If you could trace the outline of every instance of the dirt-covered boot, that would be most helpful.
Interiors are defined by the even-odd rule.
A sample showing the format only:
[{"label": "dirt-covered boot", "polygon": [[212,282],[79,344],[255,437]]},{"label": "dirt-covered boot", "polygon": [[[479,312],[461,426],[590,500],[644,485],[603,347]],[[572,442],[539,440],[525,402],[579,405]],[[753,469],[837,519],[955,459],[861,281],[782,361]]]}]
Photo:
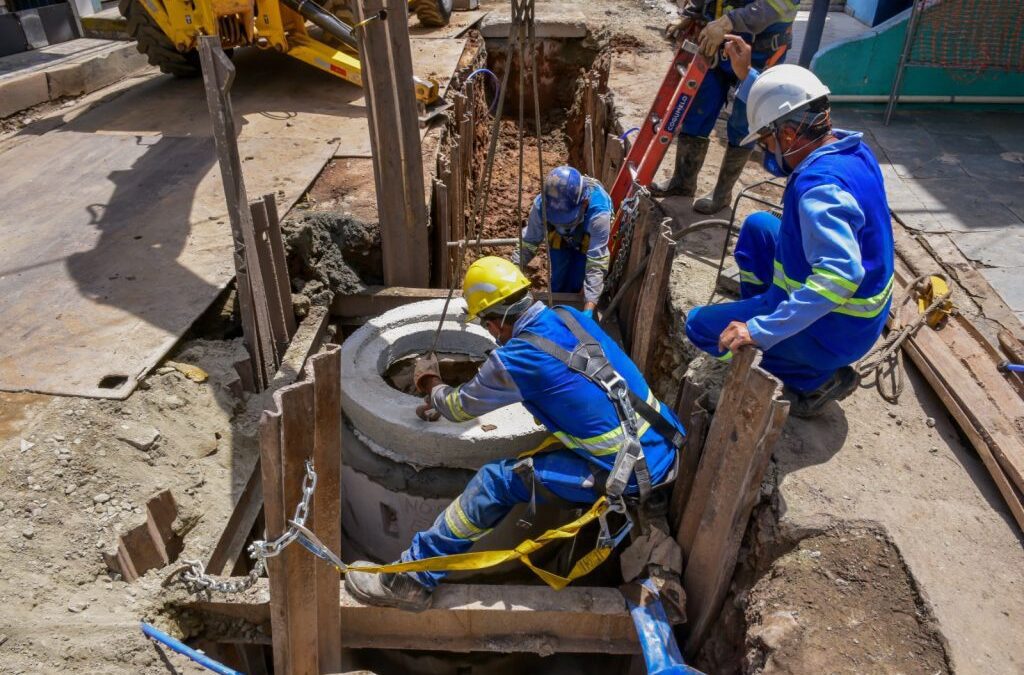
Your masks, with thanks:
[{"label": "dirt-covered boot", "polygon": [[681,134],[678,137],[674,172],[671,178],[665,182],[651,185],[650,189],[652,197],[685,196],[691,196],[695,194],[698,175],[706,154],[709,144],[709,139],[704,137],[698,137]]},{"label": "dirt-covered boot", "polygon": [[694,210],[703,214],[714,214],[730,204],[732,197],[732,190],[753,150],[740,147],[728,146],[721,166],[715,187],[712,193],[697,200],[694,204]]},{"label": "dirt-covered boot", "polygon": [[783,390],[783,397],[790,401],[789,415],[794,417],[805,418],[813,417],[821,413],[825,405],[830,401],[839,401],[846,398],[856,391],[860,383],[860,377],[852,367],[846,366],[837,370],[831,378],[814,391],[804,393],[796,391],[785,386]]},{"label": "dirt-covered boot", "polygon": [[[388,606],[410,611],[421,611],[427,609],[432,601],[432,592],[422,585],[410,574],[381,574],[353,571],[345,572],[345,587],[352,596],[364,603],[377,606]],[[374,563],[359,561],[352,566],[370,566]]]}]

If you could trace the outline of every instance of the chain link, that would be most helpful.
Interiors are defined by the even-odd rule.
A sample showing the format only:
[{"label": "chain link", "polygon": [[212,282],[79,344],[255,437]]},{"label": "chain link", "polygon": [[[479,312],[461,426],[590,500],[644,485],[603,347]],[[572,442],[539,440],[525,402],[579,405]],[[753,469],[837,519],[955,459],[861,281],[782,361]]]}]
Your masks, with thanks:
[{"label": "chain link", "polygon": [[620,244],[611,269],[606,279],[605,289],[614,289],[624,273],[632,242],[632,234],[639,208],[639,202],[642,195],[648,194],[647,190],[641,186],[637,186],[632,196],[625,198],[619,207],[623,214],[618,234]]},{"label": "chain link", "polygon": [[198,560],[183,560],[183,566],[174,572],[170,578],[179,576],[191,593],[199,593],[213,591],[224,593],[241,593],[251,588],[266,570],[266,559],[279,555],[285,548],[299,537],[299,527],[304,527],[309,514],[310,505],[317,483],[317,476],[312,461],[305,461],[305,474],[302,485],[302,497],[296,507],[292,521],[287,530],[279,537],[271,541],[256,540],[249,545],[248,552],[253,561],[252,569],[245,577],[225,579],[206,574],[204,564]]}]

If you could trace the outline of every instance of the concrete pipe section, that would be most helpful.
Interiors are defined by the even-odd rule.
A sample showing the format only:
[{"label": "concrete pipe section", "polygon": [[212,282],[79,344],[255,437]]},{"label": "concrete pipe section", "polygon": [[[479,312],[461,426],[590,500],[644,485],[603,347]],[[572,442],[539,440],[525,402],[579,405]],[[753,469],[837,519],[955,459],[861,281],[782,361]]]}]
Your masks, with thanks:
[{"label": "concrete pipe section", "polygon": [[[509,406],[467,423],[458,424],[442,420],[432,423],[420,420],[414,412],[421,398],[394,388],[385,377],[395,363],[430,349],[445,301],[430,300],[399,307],[374,318],[354,332],[342,345],[342,403],[345,420],[343,427],[342,513],[346,559],[362,554],[381,561],[395,560],[417,531],[429,527],[436,517],[462,489],[475,470],[491,460],[512,457],[537,445],[547,433],[521,405]],[[466,306],[461,299],[453,299],[438,342],[437,353],[473,357],[482,360],[496,345],[482,326],[460,323]],[[490,549],[502,540],[500,528],[486,539]],[[512,527],[509,533],[517,542],[524,534]]]}]

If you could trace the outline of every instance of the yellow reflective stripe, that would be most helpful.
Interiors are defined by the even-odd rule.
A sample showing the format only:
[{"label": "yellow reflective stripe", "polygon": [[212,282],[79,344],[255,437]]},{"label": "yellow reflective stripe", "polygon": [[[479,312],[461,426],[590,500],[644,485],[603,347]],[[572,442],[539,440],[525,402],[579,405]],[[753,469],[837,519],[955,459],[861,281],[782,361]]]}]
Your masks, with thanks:
[{"label": "yellow reflective stripe", "polygon": [[769,6],[776,10],[781,17],[785,17],[787,13],[792,11],[792,7],[786,7],[786,5],[778,0],[768,0]]},{"label": "yellow reflective stripe", "polygon": [[452,416],[457,421],[467,421],[473,419],[473,416],[468,414],[461,405],[460,396],[460,389],[457,387],[445,396],[445,404]]},{"label": "yellow reflective stripe", "polygon": [[523,247],[535,253],[539,248],[540,243],[532,243],[524,239],[522,241]]},{"label": "yellow reflective stripe", "polygon": [[812,273],[824,277],[833,283],[845,289],[849,290],[851,294],[856,292],[859,288],[859,284],[853,282],[827,269],[816,267],[812,269]]},{"label": "yellow reflective stripe", "polygon": [[884,290],[869,298],[852,298],[845,304],[841,307],[835,309],[832,311],[839,313],[860,318],[874,318],[884,310],[892,294],[893,279],[891,276]]},{"label": "yellow reflective stripe", "polygon": [[740,269],[739,272],[739,277],[742,282],[750,283],[752,284],[761,285],[764,283],[753,273],[746,270]]},{"label": "yellow reflective stripe", "polygon": [[449,505],[445,512],[445,521],[452,533],[459,538],[474,541],[484,536],[492,530],[478,527],[469,520],[460,504],[461,496]]},{"label": "yellow reflective stripe", "polygon": [[836,293],[834,290],[829,288],[821,283],[813,276],[807,278],[806,287],[824,297],[837,305],[841,305],[846,302],[847,297]]},{"label": "yellow reflective stripe", "polygon": [[605,256],[593,257],[587,257],[585,266],[588,268],[598,267],[603,268],[607,267],[610,261],[610,256],[604,255]]},{"label": "yellow reflective stripe", "polygon": [[[579,449],[595,456],[607,456],[617,453],[623,446],[625,439],[625,430],[619,425],[607,432],[588,438],[580,438],[561,431],[554,432],[555,436],[567,447],[571,449]],[[638,437],[642,438],[651,426],[639,413],[635,413],[635,420],[638,427]],[[660,413],[660,402],[653,396],[653,392],[649,389],[646,401],[656,411]]]},{"label": "yellow reflective stripe", "polygon": [[724,354],[717,357],[716,358],[721,361],[726,362],[730,361],[733,356],[733,352],[729,351]]}]

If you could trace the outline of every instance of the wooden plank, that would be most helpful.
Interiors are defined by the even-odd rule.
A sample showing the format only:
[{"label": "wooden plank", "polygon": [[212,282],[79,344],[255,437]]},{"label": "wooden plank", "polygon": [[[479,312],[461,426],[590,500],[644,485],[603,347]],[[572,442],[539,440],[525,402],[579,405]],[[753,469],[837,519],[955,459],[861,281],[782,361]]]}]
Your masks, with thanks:
[{"label": "wooden plank", "polygon": [[[350,597],[342,586],[338,599],[342,622],[342,645],[347,648],[410,649],[449,652],[553,653],[578,653],[635,654],[640,652],[635,630],[621,593],[615,588],[571,586],[556,593],[546,586],[443,584],[435,591],[432,606],[423,612],[411,612],[362,604]],[[201,613],[244,620],[256,624],[266,624],[269,615],[267,582],[261,578],[248,592],[233,595],[215,594],[211,599],[196,599],[187,606]]]},{"label": "wooden plank", "polygon": [[[287,618],[287,635],[285,639],[287,657],[285,673],[298,675],[314,675],[318,673],[317,586],[314,564],[323,564],[302,547],[293,545],[284,549],[280,555],[286,591],[285,610]],[[306,474],[305,463],[312,458],[315,432],[314,384],[306,381],[286,387],[275,393],[274,399],[281,413],[281,490],[286,518],[293,517],[295,507],[303,497],[303,481]]]},{"label": "wooden plank", "polygon": [[274,274],[278,287],[278,293],[285,307],[284,317],[289,339],[295,332],[297,325],[291,301],[291,289],[282,229],[280,225],[275,195],[271,193],[266,193],[263,198],[268,218],[268,235],[271,245]]},{"label": "wooden plank", "polygon": [[[347,295],[339,295],[335,297],[331,307],[331,312],[336,318],[364,320],[403,305],[426,300],[446,298],[449,290],[441,288],[430,288],[426,289],[401,287],[370,286],[363,292]],[[581,308],[583,303],[582,295],[573,293],[553,293],[554,303]],[[461,299],[461,290],[457,288],[453,296]]]},{"label": "wooden plank", "polygon": [[[1024,346],[1010,331],[1003,329],[998,332],[997,337],[1000,347],[1007,360],[1012,363],[1019,364],[1024,364]],[[1024,376],[1020,373],[1009,373],[1005,375],[1009,381],[1013,383],[1019,394],[1024,398]]]},{"label": "wooden plank", "polygon": [[330,313],[328,308],[320,306],[312,306],[296,331],[276,373],[267,390],[271,393],[297,380],[308,357],[320,349],[327,330]]},{"label": "wooden plank", "polygon": [[[380,224],[385,284],[424,287],[429,286],[429,247],[417,103],[414,95],[406,0],[358,0],[354,3],[358,21],[367,21],[360,30],[359,48],[370,132],[379,220]],[[368,21],[382,10],[387,10],[387,19]]]},{"label": "wooden plank", "polygon": [[644,375],[650,375],[658,338],[661,334],[660,328],[664,320],[664,308],[671,265],[675,254],[675,242],[671,237],[671,219],[665,219],[660,226],[646,270],[633,320],[634,331],[632,337],[631,358]]},{"label": "wooden plank", "polygon": [[[638,211],[634,225],[629,252],[621,283],[633,277],[636,272],[647,258],[649,234],[653,228],[654,218],[652,213],[653,205],[649,199],[642,199],[638,206]],[[635,314],[636,302],[639,295],[639,284],[634,283],[632,287],[626,290],[618,308],[618,316],[621,324],[625,322],[625,329],[624,333],[626,344],[630,344],[632,327],[632,320]]]},{"label": "wooden plank", "polygon": [[[325,351],[311,357],[306,366],[306,378],[313,381],[315,418],[313,448],[313,460],[318,476],[318,480],[311,513],[311,529],[329,549],[337,553],[341,552],[341,499],[340,492],[341,470],[341,382],[340,345],[328,345]],[[332,566],[317,561],[315,568],[319,665],[321,672],[341,672],[341,634],[342,628],[339,605],[336,601],[340,591],[340,575]]]},{"label": "wooden plank", "polygon": [[606,137],[605,152],[602,167],[601,180],[606,189],[610,189],[616,178],[625,156],[624,145],[623,141],[609,132]]},{"label": "wooden plank", "polygon": [[[268,540],[276,539],[284,533],[286,526],[285,508],[282,491],[281,416],[279,408],[264,411],[259,422],[261,456],[260,463],[264,496],[264,521]],[[269,618],[274,639],[273,655],[275,672],[286,673],[289,660],[287,600],[288,586],[286,582],[284,560],[280,555],[267,559],[269,586],[275,589],[269,603]]]},{"label": "wooden plank", "polygon": [[[725,386],[738,388],[736,395],[717,408],[683,522],[700,510],[698,529],[686,559],[683,583],[687,598],[688,636],[686,650],[692,656],[697,652],[719,612],[731,582],[740,546],[776,441],[788,415],[789,402],[777,400],[781,393],[781,382],[756,365],[760,360],[760,352],[749,347],[741,350],[733,357],[734,364]],[[694,501],[699,489],[707,498]],[[719,455],[717,461],[706,462],[702,460]],[[717,471],[710,472],[711,465],[717,465]]]},{"label": "wooden plank", "polygon": [[[689,498],[708,432],[709,414],[695,398],[683,413],[682,405],[677,413],[687,432],[686,444],[680,456],[677,474],[669,504],[669,521],[672,531],[677,531],[682,521],[682,515]],[[688,387],[692,391],[698,388],[687,380],[683,386],[685,393]],[[688,398],[684,393],[684,401]]]},{"label": "wooden plank", "polygon": [[592,118],[587,116],[584,122],[584,162],[585,173],[590,176],[595,176],[594,137],[594,128]]},{"label": "wooden plank", "polygon": [[[274,256],[269,235],[270,226],[265,202],[261,200],[249,202],[249,206],[254,230],[255,246],[253,250],[258,258],[258,263],[251,268],[260,270],[261,282],[259,286],[265,298],[269,320],[269,327],[260,327],[261,331],[269,329],[271,343],[274,349],[274,367],[276,371],[280,359],[289,345],[289,335],[285,319],[285,301],[281,296],[274,268]],[[290,293],[287,297],[288,312],[291,308]]]},{"label": "wooden plank", "polygon": [[434,286],[448,287],[450,281],[451,267],[451,254],[448,249],[451,225],[449,209],[450,199],[445,179],[450,180],[450,174],[440,179],[434,179],[434,204],[436,216],[434,224]]},{"label": "wooden plank", "polygon": [[232,571],[239,559],[243,556],[248,536],[263,507],[262,477],[260,471],[260,463],[257,461],[233,509],[228,521],[206,565],[206,570],[209,574],[218,575]]}]

